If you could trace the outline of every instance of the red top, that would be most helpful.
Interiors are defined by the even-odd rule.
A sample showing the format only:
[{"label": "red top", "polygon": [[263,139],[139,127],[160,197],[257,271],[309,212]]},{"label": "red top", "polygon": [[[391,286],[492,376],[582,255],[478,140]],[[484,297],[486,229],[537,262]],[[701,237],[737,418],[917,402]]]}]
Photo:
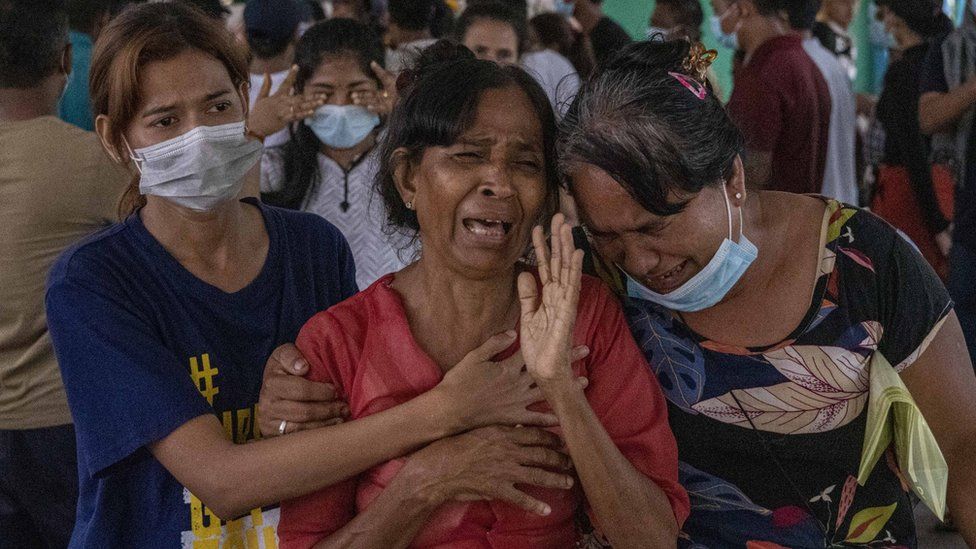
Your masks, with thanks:
[{"label": "red top", "polygon": [[749,61],[736,72],[733,92],[728,105],[728,113],[746,139],[747,148],[754,151],[772,153],[771,176],[768,189],[798,193],[821,193],[823,184],[828,142],[831,101],[828,87],[818,68],[803,48],[800,35],[786,35],[769,40],[756,50]]},{"label": "red top", "polygon": [[[399,294],[390,287],[394,275],[387,275],[357,295],[311,318],[300,333],[296,344],[310,363],[309,379],[335,384],[339,396],[348,402],[352,418],[359,418],[397,406],[435,387],[444,378],[440,367],[418,346],[411,333]],[[587,358],[572,365],[576,374],[589,377],[586,398],[620,451],[635,467],[665,491],[680,526],[689,514],[689,498],[678,482],[676,443],[668,425],[666,402],[657,381],[628,330],[618,302],[597,279],[584,276],[573,345],[587,345],[591,351]],[[438,548],[567,548],[575,543],[574,511],[586,501],[577,481],[573,490],[525,489],[527,493],[549,504],[553,513],[543,518],[501,501],[446,504],[430,517],[411,547]],[[307,548],[341,528],[380,494],[406,460],[397,458],[355,478],[304,497],[282,502],[278,532],[282,548]],[[515,353],[517,342],[504,355]]]}]

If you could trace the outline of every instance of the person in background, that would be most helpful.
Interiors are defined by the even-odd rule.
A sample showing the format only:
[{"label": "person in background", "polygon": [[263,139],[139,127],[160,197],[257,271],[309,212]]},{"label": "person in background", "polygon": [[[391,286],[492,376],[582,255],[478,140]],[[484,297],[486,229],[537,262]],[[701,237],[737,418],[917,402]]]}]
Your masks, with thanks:
[{"label": "person in background", "polygon": [[105,156],[95,135],[58,119],[58,103],[71,69],[71,48],[68,43],[69,23],[63,2],[51,0],[0,0],[0,266],[0,462],[0,547],[64,549],[74,526],[78,485],[75,434],[44,311],[45,281],[50,268],[67,246],[115,220],[117,201],[126,185],[126,174]]},{"label": "person in background", "polygon": [[[347,410],[328,385],[306,386],[304,396],[318,402],[304,420],[315,417],[318,429],[262,441],[262,422],[271,419],[278,434],[296,430],[273,402],[257,407],[267,360],[274,348],[293,340],[309,317],[355,294],[354,263],[344,238],[334,226],[318,216],[276,208],[240,194],[245,178],[261,158],[262,146],[245,135],[247,56],[227,29],[198,11],[177,3],[149,3],[126,11],[107,26],[94,51],[91,76],[96,125],[103,147],[115,161],[133,166],[125,220],[78,243],[63,254],[50,272],[46,301],[48,323],[74,421],[78,444],[79,505],[71,548],[229,546],[256,539],[273,548],[278,517],[277,502],[324,488],[441,438],[489,425],[554,425],[553,415],[525,409],[541,397],[531,389],[531,375],[514,366],[496,368],[489,358],[513,340],[500,334],[463,359],[432,391],[362,421],[342,422]],[[541,445],[513,443],[504,468],[521,472],[524,456]],[[528,428],[527,438],[537,439],[541,430]],[[504,443],[524,432],[499,437]]]},{"label": "person in background", "polygon": [[976,66],[976,57],[968,54],[976,49],[976,0],[970,0],[964,23],[942,40],[934,42],[923,64],[920,80],[922,95],[919,101],[919,125],[922,132],[928,135],[936,135],[932,144],[936,149],[949,151],[956,170],[953,223],[950,227],[952,242],[949,258],[950,271],[947,286],[955,302],[971,355],[976,357],[976,286],[973,282],[976,278],[976,134],[973,123],[976,98]]},{"label": "person in background", "polygon": [[844,68],[836,56],[832,55],[811,32],[820,2],[816,0],[797,0],[789,8],[789,18],[792,28],[802,37],[804,49],[816,66],[827,85],[830,97],[829,131],[823,181],[820,194],[850,205],[859,205],[860,200],[856,164],[857,146],[857,130],[856,99],[851,82]]},{"label": "person in background", "polygon": [[122,8],[134,0],[66,0],[66,4],[69,21],[69,39],[72,49],[72,63],[67,85],[58,108],[58,114],[61,119],[84,130],[92,131],[94,127],[89,96],[88,79],[92,46],[100,31]]},{"label": "person in background", "polygon": [[581,79],[585,79],[594,72],[596,62],[589,40],[586,36],[574,30],[570,21],[565,15],[555,12],[544,12],[533,17],[529,22],[531,41],[539,47],[556,51],[570,61]]},{"label": "person in background", "polygon": [[693,43],[701,41],[701,26],[704,19],[702,9],[698,0],[658,0],[655,4],[655,8],[649,17],[646,37],[649,38],[659,33],[664,39],[687,39]]},{"label": "person in background", "polygon": [[849,79],[853,82],[857,74],[857,49],[854,39],[850,34],[849,29],[854,17],[855,10],[858,0],[823,0],[812,30],[813,34],[821,43],[824,47],[840,59]]},{"label": "person in background", "polygon": [[[250,77],[249,96],[249,103],[256,108],[259,97],[266,88],[271,95],[282,89],[284,97],[290,93],[290,86],[283,86],[289,74],[294,56],[294,46],[299,37],[299,28],[303,21],[302,9],[295,0],[249,0],[244,7],[244,19],[247,42],[252,56],[249,68]],[[280,130],[272,134],[266,134],[264,128],[258,129],[252,127],[263,139],[266,146],[280,145],[288,140],[288,130]],[[288,122],[293,121],[296,108],[289,103],[274,112]],[[269,87],[265,86],[265,81],[270,81]]]},{"label": "person in background", "polygon": [[387,70],[394,74],[398,74],[410,65],[422,50],[434,43],[437,39],[432,36],[431,29],[436,0],[388,0],[388,20],[387,31],[382,38],[387,48],[385,65]]},{"label": "person in background", "polygon": [[380,197],[374,193],[374,182],[379,164],[376,144],[382,121],[389,113],[396,100],[395,76],[383,70],[383,48],[379,38],[365,25],[350,19],[334,19],[312,26],[297,43],[295,62],[298,68],[295,86],[296,94],[327,95],[328,101],[314,115],[292,128],[292,138],[283,146],[267,148],[262,161],[262,198],[267,204],[314,213],[326,218],[341,231],[349,243],[357,269],[356,276],[358,287],[366,288],[383,275],[401,269],[416,251],[409,242],[394,238],[386,229],[385,214]]},{"label": "person in background", "polygon": [[[681,39],[696,43],[701,41],[701,29],[704,19],[702,9],[698,0],[658,0],[650,17],[646,35],[649,40],[655,36],[660,40]],[[714,92],[718,96],[722,97],[722,91],[718,84],[718,78],[710,66],[707,76]]]},{"label": "person in background", "polygon": [[560,116],[568,109],[569,105],[575,97],[580,85],[580,77],[572,62],[558,50],[560,44],[544,44],[536,31],[538,17],[549,15],[553,16],[566,26],[565,38],[570,38],[569,29],[565,19],[558,14],[550,13],[537,15],[533,20],[536,24],[530,22],[529,29],[529,50],[523,53],[521,57],[521,65],[527,72],[535,78],[545,91],[556,111]]},{"label": "person in background", "polygon": [[921,253],[944,280],[948,274],[948,260],[952,239],[949,228],[952,216],[953,179],[943,165],[933,165],[929,139],[920,132],[919,123],[920,74],[932,39],[946,34],[952,27],[951,21],[941,12],[941,2],[937,0],[880,0],[885,6],[885,27],[894,37],[901,52],[900,58],[889,66],[876,110],[876,115],[885,132],[885,145],[872,200],[872,210],[908,235],[919,248]]},{"label": "person in background", "polygon": [[526,15],[498,1],[479,1],[466,8],[459,17],[455,29],[455,41],[467,47],[480,59],[491,61],[501,64],[517,64],[528,42]]},{"label": "person in background", "polygon": [[830,106],[831,102],[828,85],[803,47],[803,39],[790,28],[787,10],[793,0],[739,0],[735,6],[738,16],[738,41],[745,54],[743,64],[735,74],[735,84],[728,106],[730,116],[745,136],[746,142],[745,164],[749,183],[753,188],[803,193],[818,193],[822,191],[829,138]]},{"label": "person in background", "polygon": [[633,41],[628,33],[617,23],[602,12],[602,0],[576,0],[573,13],[574,17],[580,24],[583,34],[587,36],[592,46],[597,66],[601,67],[614,55],[621,49]]}]

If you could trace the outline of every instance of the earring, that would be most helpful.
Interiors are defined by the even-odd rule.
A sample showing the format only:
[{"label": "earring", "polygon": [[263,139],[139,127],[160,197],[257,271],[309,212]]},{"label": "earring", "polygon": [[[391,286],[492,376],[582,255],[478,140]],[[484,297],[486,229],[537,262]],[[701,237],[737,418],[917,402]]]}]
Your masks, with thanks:
[{"label": "earring", "polygon": [[412,201],[407,201],[405,204],[405,205],[408,210],[412,210],[413,209],[413,205]]},{"label": "earring", "polygon": [[740,192],[736,192],[734,196],[737,200],[741,200],[742,198],[742,193]]}]

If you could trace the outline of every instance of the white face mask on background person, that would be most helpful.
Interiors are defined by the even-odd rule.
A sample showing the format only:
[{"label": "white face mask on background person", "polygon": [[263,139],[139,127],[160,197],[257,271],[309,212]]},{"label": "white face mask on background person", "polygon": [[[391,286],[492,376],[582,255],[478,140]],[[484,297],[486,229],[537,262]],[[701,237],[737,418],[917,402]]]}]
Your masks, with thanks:
[{"label": "white face mask on background person", "polygon": [[208,211],[238,195],[242,187],[245,174],[260,160],[263,148],[259,141],[248,139],[245,134],[245,123],[241,121],[217,126],[198,126],[184,134],[152,146],[130,150],[130,155],[140,173],[139,189],[142,194],[158,196],[195,211]]},{"label": "white face mask on background person", "polygon": [[378,115],[360,106],[354,105],[324,105],[316,110],[313,116],[306,119],[304,123],[312,130],[320,141],[330,147],[341,150],[352,148],[364,140],[379,125],[381,121]]},{"label": "white face mask on background person", "polygon": [[738,50],[739,46],[737,34],[734,30],[732,33],[725,33],[722,29],[722,17],[718,15],[712,15],[710,19],[710,28],[718,43],[725,48],[732,50]]}]

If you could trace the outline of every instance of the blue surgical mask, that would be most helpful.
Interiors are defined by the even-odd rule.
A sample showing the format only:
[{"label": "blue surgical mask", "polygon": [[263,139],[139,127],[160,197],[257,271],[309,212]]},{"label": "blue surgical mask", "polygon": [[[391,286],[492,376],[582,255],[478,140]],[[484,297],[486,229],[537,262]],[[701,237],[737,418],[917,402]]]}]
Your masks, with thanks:
[{"label": "blue surgical mask", "polygon": [[680,287],[667,294],[659,294],[642,285],[626,273],[628,295],[633,298],[652,302],[674,311],[687,312],[701,311],[717,304],[724,298],[758,256],[758,249],[742,233],[742,212],[740,207],[740,233],[738,242],[732,241],[732,215],[727,193],[723,183],[723,192],[728,213],[729,235],[722,243],[716,253],[703,270],[698,273]]},{"label": "blue surgical mask", "polygon": [[729,33],[724,33],[721,27],[722,19],[719,15],[713,15],[710,19],[710,24],[711,30],[717,41],[721,46],[733,50],[739,50],[739,46],[737,34],[735,32]]},{"label": "blue surgical mask", "polygon": [[380,117],[363,107],[352,105],[341,106],[337,105],[324,105],[316,110],[313,116],[306,119],[304,123],[311,129],[322,143],[334,149],[349,149],[363,141],[380,123]]},{"label": "blue surgical mask", "polygon": [[572,17],[574,12],[575,1],[554,0],[554,4],[555,12],[567,18]]},{"label": "blue surgical mask", "polygon": [[645,36],[648,40],[652,38],[657,35],[661,35],[664,40],[668,40],[670,35],[671,30],[651,25],[647,27]]}]

